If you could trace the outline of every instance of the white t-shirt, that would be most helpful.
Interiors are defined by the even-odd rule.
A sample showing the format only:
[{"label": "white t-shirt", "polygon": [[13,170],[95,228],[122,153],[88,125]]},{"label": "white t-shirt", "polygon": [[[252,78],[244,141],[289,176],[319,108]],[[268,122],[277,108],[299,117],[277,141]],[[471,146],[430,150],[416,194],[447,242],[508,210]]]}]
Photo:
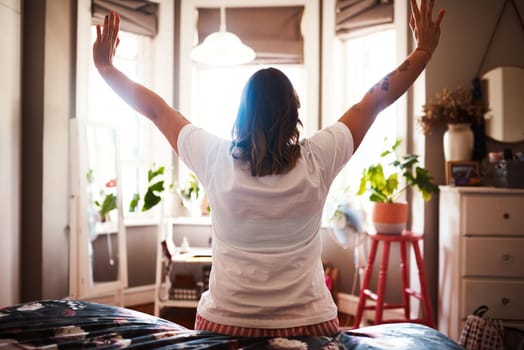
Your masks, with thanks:
[{"label": "white t-shirt", "polygon": [[285,328],[319,323],[337,318],[337,309],[326,286],[321,259],[321,243],[319,233],[323,208],[332,181],[353,154],[353,140],[350,131],[344,124],[338,122],[301,141],[301,155],[294,168],[286,174],[255,177],[250,174],[249,165],[232,157],[230,153],[231,141],[222,139],[190,124],[184,127],[179,134],[178,147],[180,158],[196,175],[205,189],[211,209],[213,235],[212,246],[213,261],[208,290],[201,297],[197,311],[204,318],[216,323],[243,327],[264,328]]}]

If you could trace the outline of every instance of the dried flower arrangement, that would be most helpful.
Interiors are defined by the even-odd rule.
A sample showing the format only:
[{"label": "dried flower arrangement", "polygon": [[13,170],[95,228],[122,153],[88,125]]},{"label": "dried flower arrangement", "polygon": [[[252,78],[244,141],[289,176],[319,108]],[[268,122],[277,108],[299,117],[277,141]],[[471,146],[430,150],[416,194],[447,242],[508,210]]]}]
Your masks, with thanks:
[{"label": "dried flower arrangement", "polygon": [[472,97],[472,90],[459,87],[454,90],[450,90],[445,88],[435,94],[435,101],[430,100],[430,102],[423,105],[423,110],[424,114],[418,120],[424,134],[429,134],[437,127],[442,125],[464,123],[474,123],[482,121],[487,109],[481,101],[477,102]]}]

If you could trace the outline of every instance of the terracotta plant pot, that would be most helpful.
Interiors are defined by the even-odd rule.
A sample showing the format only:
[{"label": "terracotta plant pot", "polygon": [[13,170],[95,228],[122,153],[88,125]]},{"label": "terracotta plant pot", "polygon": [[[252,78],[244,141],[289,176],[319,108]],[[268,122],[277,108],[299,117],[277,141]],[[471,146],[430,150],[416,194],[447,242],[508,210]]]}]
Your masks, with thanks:
[{"label": "terracotta plant pot", "polygon": [[408,208],[407,203],[387,203],[375,202],[372,215],[372,221],[377,233],[382,234],[401,234],[404,229],[406,228],[408,215]]}]

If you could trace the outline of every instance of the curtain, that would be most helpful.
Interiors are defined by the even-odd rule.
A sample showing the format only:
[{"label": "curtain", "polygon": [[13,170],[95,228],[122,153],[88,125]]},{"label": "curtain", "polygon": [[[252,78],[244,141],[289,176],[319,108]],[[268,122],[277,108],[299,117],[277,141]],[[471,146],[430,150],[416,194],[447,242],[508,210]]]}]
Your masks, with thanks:
[{"label": "curtain", "polygon": [[336,36],[343,40],[351,35],[361,31],[392,23],[394,18],[394,7],[393,0],[338,0],[336,7]]},{"label": "curtain", "polygon": [[153,37],[157,34],[158,28],[158,4],[147,0],[92,0],[91,4],[92,16],[92,20],[93,24],[103,24],[104,18],[112,9],[119,14],[121,19],[120,26],[122,30],[146,36]]},{"label": "curtain", "polygon": [[[235,34],[247,45],[251,47],[256,53],[255,63],[279,63],[290,64],[303,62],[303,38],[301,30],[301,24],[304,6],[292,6],[290,7],[249,7],[243,8],[237,7],[225,8],[225,14],[226,30]],[[219,30],[220,24],[220,8],[198,8],[197,30],[198,38],[198,43],[202,42],[208,35]]]}]

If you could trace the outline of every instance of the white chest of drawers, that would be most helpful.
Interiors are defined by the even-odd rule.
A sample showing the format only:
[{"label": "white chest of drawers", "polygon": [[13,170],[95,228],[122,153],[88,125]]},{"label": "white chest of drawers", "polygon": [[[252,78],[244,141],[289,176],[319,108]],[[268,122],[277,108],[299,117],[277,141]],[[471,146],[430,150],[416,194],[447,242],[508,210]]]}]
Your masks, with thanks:
[{"label": "white chest of drawers", "polygon": [[502,320],[504,325],[524,329],[524,190],[486,187],[461,187],[441,186],[440,191],[439,216],[439,260],[438,329],[454,340],[458,340],[466,318],[470,314],[479,306],[487,305],[489,310],[486,316]]}]

